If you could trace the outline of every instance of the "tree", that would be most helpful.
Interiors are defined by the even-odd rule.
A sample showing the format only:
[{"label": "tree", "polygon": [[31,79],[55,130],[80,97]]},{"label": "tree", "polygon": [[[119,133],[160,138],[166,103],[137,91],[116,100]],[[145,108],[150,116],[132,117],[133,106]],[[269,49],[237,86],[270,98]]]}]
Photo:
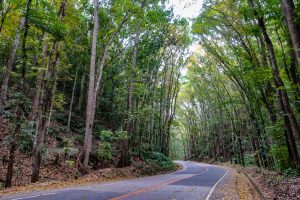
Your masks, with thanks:
[{"label": "tree", "polygon": [[9,57],[5,66],[5,71],[1,88],[0,105],[0,112],[2,112],[4,110],[5,104],[8,88],[8,82],[11,74],[12,68],[14,63],[17,50],[19,46],[21,32],[23,28],[25,23],[28,19],[30,7],[32,0],[27,0],[26,3],[25,12],[24,16],[21,17],[16,33],[14,41]]},{"label": "tree", "polygon": [[86,112],[86,123],[85,136],[83,149],[82,153],[83,157],[83,164],[82,169],[81,169],[83,173],[87,173],[88,164],[90,152],[92,147],[92,130],[94,117],[93,115],[95,107],[95,103],[96,99],[94,99],[95,97],[95,92],[98,93],[95,90],[95,73],[96,57],[97,39],[99,22],[98,17],[98,0],[94,0],[94,21],[93,38],[91,54],[91,56],[89,78],[88,98]]}]

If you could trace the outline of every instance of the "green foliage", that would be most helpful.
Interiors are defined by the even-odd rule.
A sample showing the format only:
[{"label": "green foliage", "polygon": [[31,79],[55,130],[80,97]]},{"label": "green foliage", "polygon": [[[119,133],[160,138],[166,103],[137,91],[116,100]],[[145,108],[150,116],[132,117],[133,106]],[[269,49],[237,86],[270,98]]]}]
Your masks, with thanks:
[{"label": "green foliage", "polygon": [[118,130],[120,131],[116,131],[115,134],[115,138],[116,140],[120,140],[123,141],[128,139],[128,135],[127,131]]},{"label": "green foliage", "polygon": [[268,132],[272,137],[273,138],[277,141],[282,144],[285,144],[286,141],[284,137],[284,124],[283,120],[277,120],[276,124],[272,125],[273,126],[266,127],[266,129]]},{"label": "green foliage", "polygon": [[72,142],[74,141],[69,138],[60,138],[56,149],[54,150],[56,154],[63,156],[66,158],[73,158],[79,153],[79,149],[75,147],[74,143]]},{"label": "green foliage", "polygon": [[110,130],[104,130],[100,132],[100,137],[101,141],[107,142],[111,142],[113,138],[113,132]]},{"label": "green foliage", "polygon": [[275,147],[272,147],[272,148],[269,153],[270,153],[270,155],[274,157],[275,167],[276,170],[281,171],[289,168],[289,163],[288,150],[286,146],[279,146]]},{"label": "green foliage", "polygon": [[83,134],[79,134],[75,136],[74,141],[80,144],[83,144],[84,140],[84,135]]},{"label": "green foliage", "polygon": [[[44,13],[42,9],[32,9],[30,13],[29,18],[30,21],[33,25],[41,30],[46,32],[52,35],[58,40],[63,40],[65,36],[67,33],[65,25],[61,22],[59,20],[56,13],[55,13],[53,9],[50,5],[46,5],[47,8],[43,8],[46,9],[48,9],[49,12],[48,13]],[[49,9],[50,7],[50,11]]]},{"label": "green foliage", "polygon": [[104,130],[100,131],[97,135],[97,137],[99,137],[101,141],[107,142],[111,143],[117,141],[124,140],[128,139],[128,135],[126,131],[119,130],[114,132],[113,132],[110,130]]},{"label": "green foliage", "polygon": [[18,140],[19,148],[21,152],[31,152],[33,148],[33,140],[35,132],[35,129],[30,126],[27,128],[22,128],[22,129],[19,136],[18,135]]},{"label": "green foliage", "polygon": [[127,132],[121,130],[113,132],[110,130],[103,130],[96,134],[96,135],[100,140],[100,141],[96,150],[96,151],[93,152],[94,154],[97,158],[98,159],[102,161],[112,161],[112,159],[115,155],[116,156],[117,151],[117,147],[116,144],[121,141],[127,140]]},{"label": "green foliage", "polygon": [[142,155],[142,159],[151,166],[153,167],[153,170],[160,171],[170,171],[175,169],[176,167],[175,163],[169,158],[161,153],[157,152],[152,152],[146,151],[141,154]]},{"label": "green foliage", "polygon": [[61,93],[56,93],[54,97],[54,103],[53,101],[54,108],[59,109],[57,110],[62,111],[64,110],[65,98],[63,94]]},{"label": "green foliage", "polygon": [[75,165],[75,161],[71,160],[66,160],[65,162],[67,166],[72,167],[76,166]]},{"label": "green foliage", "polygon": [[67,125],[67,120],[68,120],[65,114],[63,113],[55,113],[54,118],[54,119],[63,125]]},{"label": "green foliage", "polygon": [[112,148],[110,143],[108,142],[100,142],[98,149],[95,153],[96,156],[102,160],[106,161],[110,161],[112,158]]},{"label": "green foliage", "polygon": [[254,154],[246,154],[245,157],[245,165],[248,166],[252,166],[256,164],[255,162],[255,158]]},{"label": "green foliage", "polygon": [[288,168],[284,170],[284,176],[287,177],[295,177],[299,176],[299,171],[295,169],[289,168]]}]

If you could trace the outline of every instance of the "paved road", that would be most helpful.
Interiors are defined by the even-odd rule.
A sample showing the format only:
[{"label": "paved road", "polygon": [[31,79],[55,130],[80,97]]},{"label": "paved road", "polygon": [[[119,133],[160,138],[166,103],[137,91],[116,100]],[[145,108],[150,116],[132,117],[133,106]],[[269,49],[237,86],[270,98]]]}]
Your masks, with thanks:
[{"label": "paved road", "polygon": [[118,199],[127,200],[197,200],[201,199],[206,200],[210,199],[211,194],[215,191],[216,185],[227,175],[227,170],[223,168],[215,166],[190,162],[179,161],[184,167],[182,170],[172,173],[161,175],[128,180],[118,182],[102,184],[97,184],[88,186],[68,188],[56,190],[52,190],[35,192],[3,197],[0,199],[7,200],[120,200]]}]

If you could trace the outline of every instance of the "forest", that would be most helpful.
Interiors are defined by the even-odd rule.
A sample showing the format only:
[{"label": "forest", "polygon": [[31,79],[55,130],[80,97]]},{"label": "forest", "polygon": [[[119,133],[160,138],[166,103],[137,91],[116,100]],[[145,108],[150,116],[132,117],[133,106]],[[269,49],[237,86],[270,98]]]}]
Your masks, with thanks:
[{"label": "forest", "polygon": [[254,165],[267,169],[296,174],[300,167],[299,152],[300,136],[299,131],[300,109],[299,76],[300,56],[299,52],[300,48],[299,2],[291,0],[271,1],[248,0],[242,1],[219,0],[205,2],[199,16],[193,20],[191,33],[199,44],[198,51],[194,52],[188,59],[187,63],[188,73],[183,79],[178,101],[176,120],[174,124],[178,137],[183,139],[184,150],[186,159],[209,160],[224,162],[229,161],[236,164],[247,165]]},{"label": "forest", "polygon": [[[0,112],[0,189],[57,178],[53,174],[73,179],[84,176],[95,170],[109,167],[122,168],[143,163],[153,165],[146,170],[170,171],[176,169],[172,159],[194,160],[204,162],[228,162],[245,166],[254,165],[258,167],[291,175],[298,175],[300,168],[300,77],[300,2],[296,0],[205,0],[197,17],[192,19],[176,16],[166,0],[0,0],[0,71],[1,75]],[[192,50],[193,45],[198,48]]]}]

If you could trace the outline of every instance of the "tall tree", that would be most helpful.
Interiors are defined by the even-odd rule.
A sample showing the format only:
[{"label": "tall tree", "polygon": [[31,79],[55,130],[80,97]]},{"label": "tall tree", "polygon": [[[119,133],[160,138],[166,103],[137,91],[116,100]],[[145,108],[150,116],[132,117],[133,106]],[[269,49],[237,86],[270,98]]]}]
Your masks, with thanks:
[{"label": "tall tree", "polygon": [[92,38],[92,42],[91,57],[89,75],[88,97],[86,111],[86,117],[85,134],[84,145],[82,151],[82,157],[80,161],[83,164],[79,168],[83,174],[87,173],[88,168],[89,156],[91,151],[92,145],[92,132],[94,116],[93,117],[95,107],[94,106],[96,99],[94,98],[95,94],[95,71],[96,61],[97,51],[96,53],[97,47],[97,40],[99,23],[98,10],[98,0],[94,0],[94,20],[93,18],[94,25]]},{"label": "tall tree", "polygon": [[30,8],[32,0],[27,0],[26,3],[25,11],[24,12],[24,16],[21,17],[16,33],[13,45],[10,52],[9,57],[5,66],[5,71],[3,77],[3,81],[1,87],[0,106],[0,112],[2,112],[5,106],[5,102],[7,97],[8,85],[9,80],[14,62],[15,62],[15,58],[18,47],[19,47],[21,32],[23,28],[26,21],[28,20]]},{"label": "tall tree", "polygon": [[281,0],[282,13],[288,27],[292,40],[293,48],[297,59],[298,65],[299,69],[300,67],[300,26],[298,22],[297,21],[297,15],[295,7],[294,2],[293,0]]}]

